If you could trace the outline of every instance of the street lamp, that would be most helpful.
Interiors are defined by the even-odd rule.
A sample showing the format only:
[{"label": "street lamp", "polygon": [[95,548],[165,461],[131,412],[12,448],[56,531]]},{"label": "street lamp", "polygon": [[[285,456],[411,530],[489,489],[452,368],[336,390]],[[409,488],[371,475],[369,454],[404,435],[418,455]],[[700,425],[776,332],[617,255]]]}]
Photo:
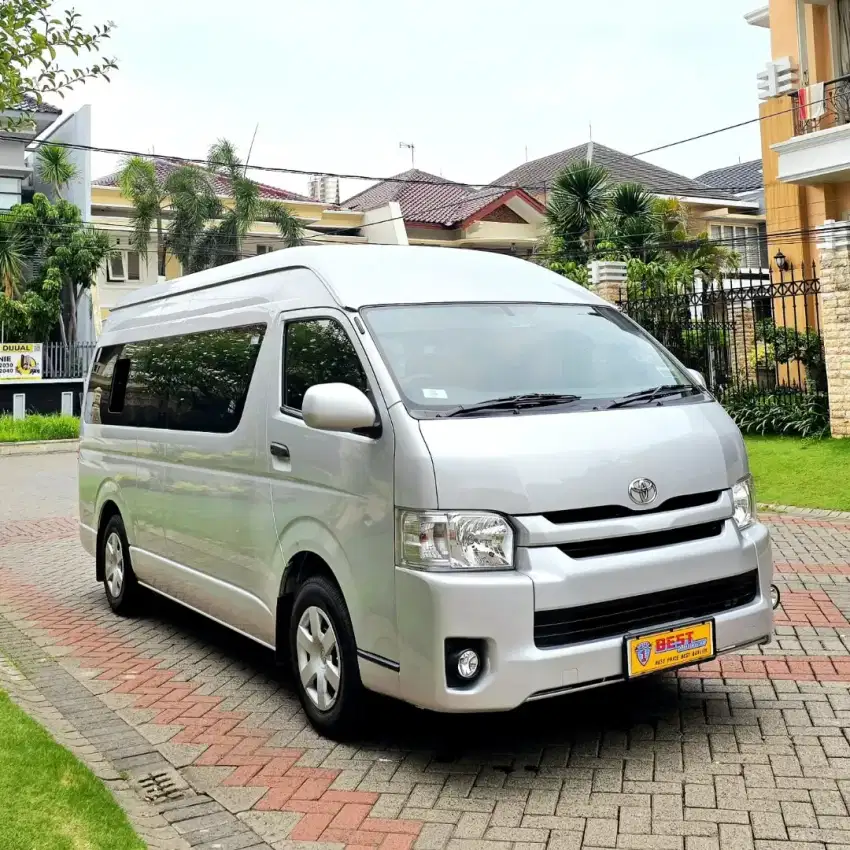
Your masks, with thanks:
[{"label": "street lamp", "polygon": [[774,257],[777,269],[781,272],[790,269],[790,263],[780,249]]}]

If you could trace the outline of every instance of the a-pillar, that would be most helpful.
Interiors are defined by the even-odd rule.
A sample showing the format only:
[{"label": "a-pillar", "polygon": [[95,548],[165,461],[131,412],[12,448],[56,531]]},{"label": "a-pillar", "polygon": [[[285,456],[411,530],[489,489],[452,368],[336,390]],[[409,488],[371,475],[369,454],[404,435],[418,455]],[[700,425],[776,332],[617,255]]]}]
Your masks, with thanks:
[{"label": "a-pillar", "polygon": [[834,437],[850,437],[850,224],[828,220],[819,228],[821,239],[818,244],[820,251],[820,304],[821,332],[824,348],[829,399],[831,432]]}]

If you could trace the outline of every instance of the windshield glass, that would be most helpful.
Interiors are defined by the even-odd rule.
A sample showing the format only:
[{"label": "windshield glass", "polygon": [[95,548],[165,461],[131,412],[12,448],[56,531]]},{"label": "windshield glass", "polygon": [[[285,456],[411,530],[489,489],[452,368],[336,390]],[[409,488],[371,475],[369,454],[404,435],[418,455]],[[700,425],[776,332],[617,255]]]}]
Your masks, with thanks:
[{"label": "windshield glass", "polygon": [[[362,312],[409,410],[438,414],[462,406],[518,395],[539,393],[580,395],[582,401],[571,403],[569,410],[606,406],[601,401],[612,402],[633,393],[666,385],[695,385],[691,378],[650,338],[614,308],[580,305],[466,303],[373,307]],[[680,397],[663,399],[665,404],[675,403]],[[699,396],[686,396],[688,402]]]}]

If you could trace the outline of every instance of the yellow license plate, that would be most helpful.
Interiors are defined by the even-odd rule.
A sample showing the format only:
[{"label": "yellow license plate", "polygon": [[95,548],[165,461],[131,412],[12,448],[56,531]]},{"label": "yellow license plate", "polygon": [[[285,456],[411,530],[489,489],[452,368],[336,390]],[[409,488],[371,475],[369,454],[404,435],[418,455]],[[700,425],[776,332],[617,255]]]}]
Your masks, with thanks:
[{"label": "yellow license plate", "polygon": [[714,656],[714,621],[703,621],[663,631],[645,633],[627,637],[625,641],[626,671],[630,678],[708,660]]}]

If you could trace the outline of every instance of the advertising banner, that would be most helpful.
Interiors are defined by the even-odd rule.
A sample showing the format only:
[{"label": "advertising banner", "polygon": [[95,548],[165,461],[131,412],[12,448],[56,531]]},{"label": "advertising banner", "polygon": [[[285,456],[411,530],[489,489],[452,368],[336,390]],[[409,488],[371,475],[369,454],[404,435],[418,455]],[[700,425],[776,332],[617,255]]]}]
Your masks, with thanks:
[{"label": "advertising banner", "polygon": [[41,380],[43,373],[43,356],[42,343],[0,343],[0,383],[19,381],[26,381]]}]

